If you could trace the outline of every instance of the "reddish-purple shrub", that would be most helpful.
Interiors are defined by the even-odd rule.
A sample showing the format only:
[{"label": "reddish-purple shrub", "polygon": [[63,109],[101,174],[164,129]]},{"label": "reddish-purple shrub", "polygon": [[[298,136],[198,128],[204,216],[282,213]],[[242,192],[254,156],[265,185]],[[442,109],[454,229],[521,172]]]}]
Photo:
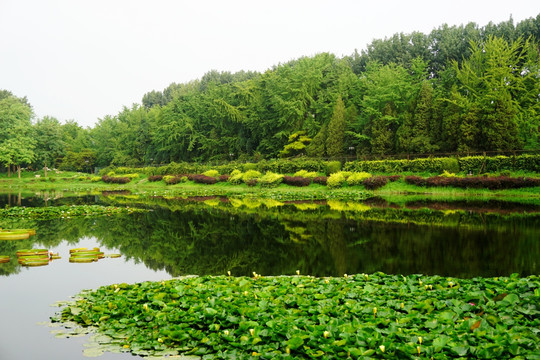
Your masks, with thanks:
[{"label": "reddish-purple shrub", "polygon": [[247,186],[251,187],[255,186],[258,182],[258,179],[257,178],[253,178],[246,181]]},{"label": "reddish-purple shrub", "polygon": [[307,186],[311,183],[311,179],[309,178],[302,177],[298,176],[284,176],[282,181],[283,183],[288,185],[300,187]]},{"label": "reddish-purple shrub", "polygon": [[325,176],[317,176],[319,177],[314,177],[312,181],[317,184],[324,185],[326,186],[327,184],[327,179],[329,179]]},{"label": "reddish-purple shrub", "polygon": [[390,175],[392,176],[388,176],[388,180],[391,182],[394,182],[400,179],[401,179],[402,176],[400,175]]},{"label": "reddish-purple shrub", "polygon": [[370,190],[374,190],[379,188],[387,184],[388,182],[388,177],[384,176],[373,176],[371,177],[363,180],[362,183],[366,189]]},{"label": "reddish-purple shrub", "polygon": [[447,177],[437,176],[428,178],[424,178],[416,176],[408,176],[404,179],[407,183],[419,186],[441,187],[448,186],[462,188],[484,188],[492,190],[507,189],[514,189],[528,187],[540,186],[540,179],[532,178],[514,178],[505,176],[489,177]]},{"label": "reddish-purple shrub", "polygon": [[123,184],[130,183],[131,179],[127,177],[112,177],[107,175],[103,175],[101,180],[107,183]]},{"label": "reddish-purple shrub", "polygon": [[218,180],[214,177],[207,176],[202,174],[195,174],[197,175],[192,175],[192,180],[197,183],[206,184],[215,184],[217,181]]},{"label": "reddish-purple shrub", "polygon": [[220,182],[227,182],[229,180],[230,176],[231,175],[224,174],[226,175],[220,175],[218,179],[219,181]]},{"label": "reddish-purple shrub", "polygon": [[421,186],[426,186],[427,184],[427,183],[426,179],[419,176],[414,176],[406,176],[405,178],[405,182],[412,185]]},{"label": "reddish-purple shrub", "polygon": [[163,179],[163,175],[152,175],[148,177],[148,181],[153,182],[161,181]]}]

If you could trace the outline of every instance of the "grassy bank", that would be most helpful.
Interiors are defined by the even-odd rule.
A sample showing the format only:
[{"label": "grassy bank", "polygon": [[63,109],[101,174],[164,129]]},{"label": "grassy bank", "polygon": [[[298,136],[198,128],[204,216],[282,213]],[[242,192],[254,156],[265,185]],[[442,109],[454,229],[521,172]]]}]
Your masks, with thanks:
[{"label": "grassy bank", "polygon": [[145,175],[135,174],[129,183],[123,184],[116,184],[106,183],[88,174],[74,173],[59,173],[49,172],[49,176],[45,178],[42,172],[30,173],[26,171],[20,179],[13,176],[0,175],[0,192],[7,193],[23,193],[30,194],[38,192],[95,193],[110,191],[128,191],[139,194],[173,195],[180,196],[208,196],[212,195],[229,196],[254,196],[266,198],[287,199],[351,199],[360,200],[375,196],[380,196],[384,198],[391,198],[403,196],[417,196],[436,197],[453,199],[478,198],[484,199],[491,198],[531,202],[540,202],[540,186],[517,189],[503,189],[499,190],[458,188],[452,187],[426,187],[409,184],[405,181],[403,176],[375,190],[368,190],[362,185],[350,186],[345,183],[338,188],[331,188],[323,185],[312,183],[308,186],[302,187],[291,186],[282,183],[274,187],[262,187],[261,185],[249,186],[245,183],[235,184],[228,182],[218,182],[214,184],[203,184],[187,181],[168,186],[164,181],[151,182]]}]

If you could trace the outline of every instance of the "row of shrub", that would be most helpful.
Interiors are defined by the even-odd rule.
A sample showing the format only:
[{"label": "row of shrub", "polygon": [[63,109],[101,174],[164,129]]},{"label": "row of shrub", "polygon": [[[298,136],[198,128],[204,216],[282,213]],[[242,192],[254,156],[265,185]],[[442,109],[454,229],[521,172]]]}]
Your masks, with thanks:
[{"label": "row of shrub", "polygon": [[515,189],[519,188],[540,186],[540,178],[514,177],[501,176],[493,177],[458,177],[438,176],[426,178],[415,176],[408,176],[404,178],[407,183],[418,186],[431,187],[443,187],[448,186],[462,188],[485,188],[493,190],[504,189]]},{"label": "row of shrub", "polygon": [[341,171],[334,173],[329,177],[324,176],[320,176],[315,172],[310,172],[303,170],[297,172],[292,176],[269,172],[263,175],[259,171],[253,170],[242,172],[235,170],[229,175],[220,175],[216,170],[211,170],[202,174],[158,175],[152,175],[148,177],[148,181],[156,181],[163,180],[167,185],[172,185],[190,180],[197,183],[208,184],[214,184],[219,181],[234,184],[245,184],[249,186],[254,186],[258,184],[262,187],[275,187],[282,183],[290,186],[303,187],[308,186],[312,183],[328,186],[330,188],[339,188],[346,184],[349,186],[357,186],[362,185],[366,188],[372,190],[379,188],[385,185],[390,181],[395,181],[402,176],[374,176],[365,172],[360,173]]},{"label": "row of shrub", "polygon": [[391,173],[418,172],[441,173],[445,171],[452,173],[473,173],[473,174],[508,171],[540,172],[540,155],[521,155],[516,157],[510,156],[497,156],[491,157],[475,156],[456,158],[426,158],[410,160],[388,160],[366,161],[356,161],[344,163],[344,171],[362,171],[374,173]]},{"label": "row of shrub", "polygon": [[246,163],[232,162],[220,165],[203,164],[183,162],[178,163],[174,162],[167,165],[156,167],[140,167],[136,168],[128,167],[108,167],[100,170],[100,175],[107,174],[112,171],[116,174],[124,174],[137,172],[148,176],[157,175],[184,174],[202,174],[210,170],[214,170],[221,174],[230,174],[235,170],[246,172],[250,170],[255,170],[264,173],[271,172],[285,174],[291,174],[301,170],[319,173],[330,174],[341,170],[341,161],[326,161],[314,159],[302,158],[296,159],[263,160],[256,163]]},{"label": "row of shrub", "polygon": [[329,188],[335,188],[342,187],[345,183],[349,186],[354,186],[363,185],[366,189],[370,190],[374,190],[379,188],[385,185],[390,181],[395,181],[402,177],[400,175],[390,176],[373,176],[366,172],[355,172],[341,171],[331,175],[328,179],[327,184]]},{"label": "row of shrub", "polygon": [[182,162],[178,163],[173,162],[165,166],[133,168],[127,167],[111,167],[100,170],[100,175],[108,174],[112,171],[117,175],[140,173],[148,176],[178,174],[202,174],[210,170],[216,171],[220,174],[231,174],[235,170],[242,172],[253,170],[263,173],[271,172],[281,174],[291,174],[301,171],[320,173],[328,176],[341,170],[356,172],[383,173],[401,173],[405,172],[430,173],[441,173],[445,171],[452,173],[471,173],[476,174],[509,171],[540,172],[540,155],[521,155],[519,156],[497,156],[489,157],[479,156],[459,157],[407,159],[395,160],[353,161],[342,164],[338,161],[326,161],[302,157],[293,159],[263,160],[257,163],[244,163],[232,162],[220,165],[203,164]]}]

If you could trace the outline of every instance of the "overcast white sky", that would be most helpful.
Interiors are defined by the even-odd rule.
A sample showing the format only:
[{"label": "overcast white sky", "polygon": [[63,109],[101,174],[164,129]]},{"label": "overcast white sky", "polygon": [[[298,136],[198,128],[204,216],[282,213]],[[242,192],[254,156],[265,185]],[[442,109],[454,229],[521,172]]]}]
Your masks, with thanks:
[{"label": "overcast white sky", "polygon": [[446,1],[424,0],[326,0],[152,0],[0,0],[0,89],[8,89],[17,96],[27,96],[38,118],[49,115],[62,121],[73,119],[83,126],[91,126],[106,115],[115,115],[125,106],[140,102],[145,93],[152,90],[161,90],[173,82],[181,83],[200,78],[208,70],[229,71],[249,70],[264,71],[273,66],[303,56],[329,51],[339,56],[352,54],[355,49],[362,50],[374,39],[389,37],[395,33],[418,31],[427,33],[443,24],[458,25],[472,21],[483,27],[490,21],[497,23],[513,18],[515,22],[539,15],[540,0],[458,0]]}]

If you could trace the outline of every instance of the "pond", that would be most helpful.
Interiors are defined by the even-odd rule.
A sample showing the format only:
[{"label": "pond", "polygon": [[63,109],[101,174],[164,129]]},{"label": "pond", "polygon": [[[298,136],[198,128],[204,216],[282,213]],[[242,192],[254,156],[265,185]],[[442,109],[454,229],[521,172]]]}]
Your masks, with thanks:
[{"label": "pond", "polygon": [[[190,198],[156,197],[109,193],[104,196],[54,197],[0,196],[0,205],[49,206],[72,204],[94,204],[144,207],[150,211],[125,215],[48,220],[0,219],[0,228],[36,228],[36,235],[27,240],[0,241],[0,255],[11,255],[11,262],[0,265],[1,313],[0,332],[0,351],[5,359],[42,358],[46,353],[57,359],[82,359],[85,338],[56,339],[47,326],[37,324],[46,321],[59,309],[51,306],[54,302],[67,300],[82,290],[115,283],[157,280],[186,275],[221,275],[231,271],[233,275],[251,275],[254,271],[262,275],[293,275],[298,270],[303,274],[318,276],[340,276],[344,274],[382,272],[392,274],[421,274],[460,277],[523,275],[538,274],[540,205],[497,201],[463,201],[407,200],[396,202],[378,199],[363,202],[341,201],[282,201],[274,199],[208,197]],[[17,248],[45,248],[61,254],[62,258],[42,267],[23,268],[15,261]],[[106,253],[121,253],[121,258],[106,258],[90,264],[69,263],[69,249],[79,247],[99,247]],[[126,359],[132,355],[106,353],[101,359]]]}]

